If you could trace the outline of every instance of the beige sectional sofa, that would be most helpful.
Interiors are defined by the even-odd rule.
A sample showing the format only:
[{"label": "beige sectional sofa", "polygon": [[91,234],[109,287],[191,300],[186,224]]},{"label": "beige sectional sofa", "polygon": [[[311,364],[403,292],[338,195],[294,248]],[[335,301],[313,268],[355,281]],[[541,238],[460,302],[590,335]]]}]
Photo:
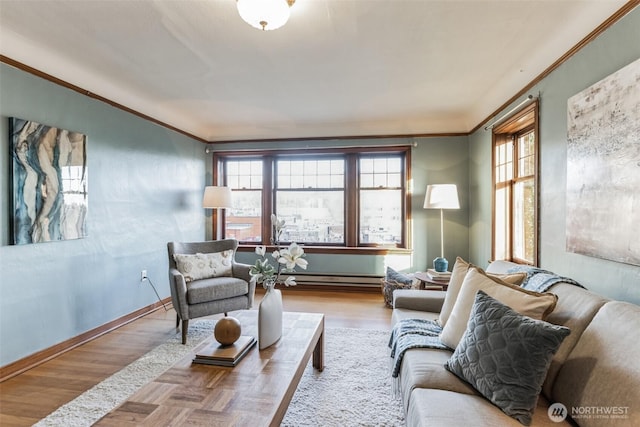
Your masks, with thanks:
[{"label": "beige sectional sofa", "polygon": [[[556,426],[561,425],[600,426],[640,426],[640,307],[629,303],[609,300],[572,284],[560,282],[546,290],[558,296],[556,307],[545,319],[549,323],[566,326],[571,331],[554,354],[547,372],[530,425]],[[452,349],[415,348],[405,351],[397,380],[397,386],[405,410],[407,426],[521,426],[520,422],[509,416],[483,396],[471,385],[446,369],[444,365],[453,355]],[[394,294],[393,324],[403,319],[437,319],[446,295],[445,291],[397,290]],[[515,265],[502,260],[489,265],[486,273],[504,273]]]}]

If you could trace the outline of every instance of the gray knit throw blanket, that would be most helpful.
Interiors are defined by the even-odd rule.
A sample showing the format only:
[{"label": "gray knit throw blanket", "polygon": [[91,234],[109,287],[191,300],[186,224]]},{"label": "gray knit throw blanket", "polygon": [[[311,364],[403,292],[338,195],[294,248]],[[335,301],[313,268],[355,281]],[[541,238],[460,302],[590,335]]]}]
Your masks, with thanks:
[{"label": "gray knit throw blanket", "polygon": [[396,323],[392,329],[389,344],[391,351],[390,357],[393,359],[392,364],[392,377],[398,377],[404,354],[407,350],[414,348],[424,348],[447,349],[449,348],[440,341],[439,336],[442,331],[442,327],[434,321],[422,319],[405,319]]},{"label": "gray knit throw blanket", "polygon": [[520,286],[525,289],[537,292],[545,292],[552,286],[560,282],[563,282],[584,288],[583,286],[573,279],[567,277],[563,277],[549,271],[538,268],[529,266],[517,266],[509,269],[506,273],[511,273],[522,272],[526,273],[525,279],[523,281]]}]

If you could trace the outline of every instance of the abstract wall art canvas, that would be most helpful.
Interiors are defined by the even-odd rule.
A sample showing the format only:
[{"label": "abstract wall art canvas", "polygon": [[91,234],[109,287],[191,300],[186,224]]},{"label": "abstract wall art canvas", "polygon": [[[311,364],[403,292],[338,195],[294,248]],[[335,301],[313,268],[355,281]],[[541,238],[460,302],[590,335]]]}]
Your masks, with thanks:
[{"label": "abstract wall art canvas", "polygon": [[568,101],[567,194],[566,227],[566,246],[568,251],[629,264],[640,265],[640,58],[620,70],[572,97]]},{"label": "abstract wall art canvas", "polygon": [[87,234],[86,219],[88,210],[87,191],[86,135],[18,118],[10,118],[10,128],[13,183],[12,227],[14,244],[24,244],[84,238]]}]

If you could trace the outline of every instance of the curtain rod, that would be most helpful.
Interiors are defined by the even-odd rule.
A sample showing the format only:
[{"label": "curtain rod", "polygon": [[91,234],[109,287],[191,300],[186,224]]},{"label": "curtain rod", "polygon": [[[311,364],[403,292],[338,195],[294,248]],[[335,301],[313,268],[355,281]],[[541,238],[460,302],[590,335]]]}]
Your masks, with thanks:
[{"label": "curtain rod", "polygon": [[496,125],[501,122],[523,106],[528,103],[537,98],[530,94],[529,94],[526,99],[521,102],[516,106],[489,125],[485,126],[484,129],[486,131],[492,129]]},{"label": "curtain rod", "polygon": [[[216,149],[209,147],[205,147],[205,154],[216,153],[232,152],[277,151],[289,151],[300,150],[300,147],[274,148],[265,149],[253,148],[227,149]],[[334,149],[341,149],[362,148],[362,145],[338,146],[311,146],[307,145],[304,149],[325,149],[329,150]],[[382,144],[369,146],[375,148],[392,148],[396,147],[400,148],[409,147],[417,147],[417,142],[413,142],[408,144]]]}]

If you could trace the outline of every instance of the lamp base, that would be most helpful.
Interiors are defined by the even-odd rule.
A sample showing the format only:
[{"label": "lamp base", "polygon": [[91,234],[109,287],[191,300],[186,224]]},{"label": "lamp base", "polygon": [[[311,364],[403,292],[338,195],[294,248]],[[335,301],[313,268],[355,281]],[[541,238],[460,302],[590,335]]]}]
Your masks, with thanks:
[{"label": "lamp base", "polygon": [[437,272],[444,272],[448,270],[448,260],[442,257],[436,257],[433,262],[434,270]]}]

